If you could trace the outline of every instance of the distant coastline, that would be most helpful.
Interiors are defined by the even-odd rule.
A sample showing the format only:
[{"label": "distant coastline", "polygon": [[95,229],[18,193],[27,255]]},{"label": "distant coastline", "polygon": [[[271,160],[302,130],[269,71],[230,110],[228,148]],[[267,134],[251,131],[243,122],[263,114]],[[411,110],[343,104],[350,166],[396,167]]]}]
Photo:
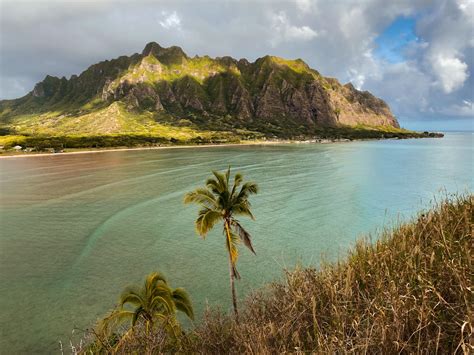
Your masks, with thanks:
[{"label": "distant coastline", "polygon": [[128,151],[156,150],[165,149],[180,149],[203,148],[239,146],[266,145],[295,144],[320,144],[343,143],[358,141],[391,140],[427,138],[440,138],[444,136],[441,132],[431,136],[405,137],[373,138],[345,139],[319,139],[297,140],[286,139],[262,140],[245,140],[238,142],[216,143],[190,144],[175,144],[152,146],[123,147],[87,148],[78,148],[64,149],[64,151],[56,152],[45,151],[31,152],[0,151],[0,159],[29,157],[50,156],[75,155],[80,154],[103,153],[109,152]]}]

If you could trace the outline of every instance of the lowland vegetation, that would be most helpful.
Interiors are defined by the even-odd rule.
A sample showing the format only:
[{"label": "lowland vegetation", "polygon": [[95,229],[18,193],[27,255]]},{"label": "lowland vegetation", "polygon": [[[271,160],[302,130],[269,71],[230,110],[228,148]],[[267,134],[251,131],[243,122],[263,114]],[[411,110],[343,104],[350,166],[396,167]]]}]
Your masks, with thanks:
[{"label": "lowland vegetation", "polygon": [[243,143],[251,141],[280,141],[285,140],[294,141],[343,140],[386,139],[431,138],[443,136],[439,133],[425,132],[416,132],[400,129],[377,128],[362,126],[358,127],[345,127],[317,129],[310,136],[307,132],[299,135],[292,133],[283,134],[276,131],[265,135],[258,132],[237,129],[232,131],[199,131],[190,129],[179,131],[172,127],[158,134],[142,133],[91,135],[41,135],[15,134],[9,131],[9,134],[4,135],[0,131],[0,154],[12,151],[14,147],[19,146],[22,152],[44,152],[51,151],[56,152],[89,148],[94,149],[128,147],[150,147],[180,145],[190,145]]},{"label": "lowland vegetation", "polygon": [[474,280],[473,249],[474,195],[450,196],[413,220],[381,233],[374,241],[369,238],[360,240],[344,259],[333,263],[323,263],[318,267],[300,267],[284,271],[285,278],[252,293],[241,305],[238,313],[233,281],[237,278],[236,264],[239,242],[243,242],[250,250],[254,251],[249,235],[235,217],[239,215],[253,218],[248,197],[258,191],[254,182],[244,182],[241,174],[237,174],[231,180],[230,169],[223,173],[215,172],[205,185],[186,195],[185,202],[198,204],[202,207],[195,222],[197,231],[202,237],[220,221],[224,226],[223,231],[227,247],[234,313],[229,314],[217,309],[208,309],[195,327],[187,329],[180,327],[176,314],[179,310],[192,319],[194,315],[190,298],[183,289],[173,290],[159,272],[149,275],[143,288],[127,288],[120,298],[119,306],[87,333],[79,345],[71,348],[74,353],[151,353],[254,354],[287,353],[375,353],[466,354],[474,352]]}]

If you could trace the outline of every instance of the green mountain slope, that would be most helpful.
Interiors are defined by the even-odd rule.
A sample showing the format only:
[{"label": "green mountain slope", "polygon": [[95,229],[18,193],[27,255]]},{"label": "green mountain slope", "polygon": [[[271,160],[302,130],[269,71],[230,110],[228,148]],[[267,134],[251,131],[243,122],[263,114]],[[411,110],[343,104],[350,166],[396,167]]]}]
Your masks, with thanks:
[{"label": "green mountain slope", "polygon": [[178,47],[164,48],[153,42],[146,45],[142,53],[101,62],[90,67],[78,76],[74,75],[69,79],[49,76],[37,84],[31,92],[19,99],[0,101],[0,128],[3,133],[22,135],[44,136],[81,135],[97,136],[119,134],[138,134],[179,137],[186,139],[213,135],[216,131],[229,132],[240,135],[261,134],[280,137],[313,136],[322,130],[333,130],[339,127],[374,127],[389,131],[398,131],[399,126],[386,103],[369,93],[356,90],[351,84],[341,85],[336,79],[323,77],[300,59],[290,60],[270,56],[266,56],[251,63],[244,59],[236,60],[232,58],[189,57]]}]

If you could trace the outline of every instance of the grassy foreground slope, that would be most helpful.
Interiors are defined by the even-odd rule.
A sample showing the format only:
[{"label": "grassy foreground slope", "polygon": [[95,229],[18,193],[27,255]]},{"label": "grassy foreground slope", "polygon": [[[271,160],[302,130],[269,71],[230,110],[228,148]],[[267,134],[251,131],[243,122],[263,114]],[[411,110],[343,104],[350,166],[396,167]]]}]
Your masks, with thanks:
[{"label": "grassy foreground slope", "polygon": [[374,243],[362,241],[350,252],[346,260],[322,266],[319,270],[301,267],[287,273],[283,283],[274,283],[247,298],[238,324],[232,316],[209,310],[199,326],[185,334],[177,341],[169,342],[157,334],[132,338],[117,349],[119,353],[144,352],[221,353],[346,353],[468,353],[474,351],[473,326],[474,313],[473,304],[474,271],[473,258],[473,208],[474,196],[470,195],[440,203],[437,208],[419,215],[417,220],[386,232]]},{"label": "grassy foreground slope", "polygon": [[183,351],[223,353],[229,350],[234,353],[276,353],[302,351],[322,353],[346,352],[393,353],[467,353],[473,350],[474,305],[473,224],[473,195],[450,202],[444,202],[436,209],[420,215],[418,220],[384,233],[376,243],[359,242],[346,260],[333,265],[323,266],[321,270],[310,269],[299,269],[286,273],[286,282],[272,284],[268,289],[248,298],[245,312],[239,325],[227,316],[209,314],[202,325],[183,340]]}]

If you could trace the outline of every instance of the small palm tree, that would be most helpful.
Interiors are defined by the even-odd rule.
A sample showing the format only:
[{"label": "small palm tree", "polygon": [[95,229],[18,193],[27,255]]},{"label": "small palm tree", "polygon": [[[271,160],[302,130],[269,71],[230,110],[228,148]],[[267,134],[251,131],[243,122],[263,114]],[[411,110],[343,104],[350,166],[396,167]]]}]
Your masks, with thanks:
[{"label": "small palm tree", "polygon": [[252,182],[247,182],[243,183],[243,176],[239,173],[235,173],[232,186],[230,180],[230,166],[225,173],[213,172],[214,176],[206,181],[206,186],[185,194],[184,203],[196,203],[202,206],[198,213],[198,217],[195,222],[197,233],[204,238],[217,222],[223,221],[223,233],[226,239],[226,243],[229,259],[229,270],[233,307],[236,318],[238,318],[237,302],[234,282],[235,278],[240,279],[240,276],[236,268],[236,264],[238,257],[238,250],[237,245],[241,241],[255,254],[250,235],[235,217],[240,215],[249,217],[254,220],[255,219],[250,209],[251,205],[248,199],[250,195],[258,193],[258,187],[256,183]]},{"label": "small palm tree", "polygon": [[162,274],[155,272],[148,275],[143,286],[144,287],[131,286],[126,288],[121,295],[118,308],[100,322],[99,327],[99,331],[107,337],[114,329],[124,324],[129,323],[130,327],[122,339],[126,337],[134,328],[137,324],[144,325],[147,333],[155,326],[159,324],[169,333],[175,333],[179,325],[176,319],[176,315],[177,311],[181,311],[192,319],[194,318],[193,307],[187,292],[182,288],[173,289],[169,287],[166,280]]}]

